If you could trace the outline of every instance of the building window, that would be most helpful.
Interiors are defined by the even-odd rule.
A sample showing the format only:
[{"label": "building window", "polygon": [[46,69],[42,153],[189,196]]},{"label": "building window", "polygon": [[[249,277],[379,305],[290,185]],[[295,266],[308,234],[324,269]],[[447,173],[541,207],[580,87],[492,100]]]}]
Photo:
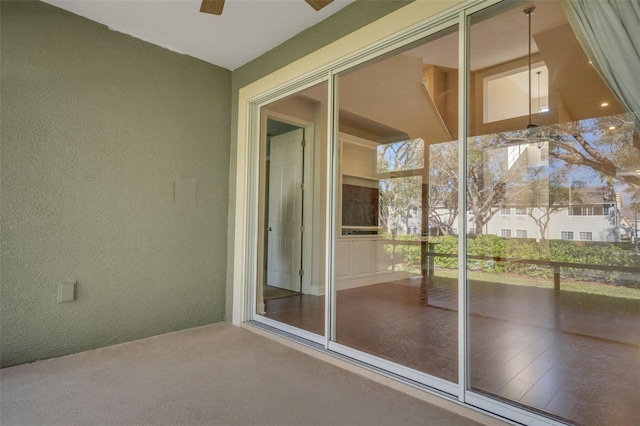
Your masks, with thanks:
[{"label": "building window", "polygon": [[527,213],[527,212],[526,208],[516,208],[515,210],[515,214],[518,215],[526,215]]},{"label": "building window", "polygon": [[473,227],[471,227],[467,229],[467,233],[470,235],[475,235],[476,233],[476,229]]},{"label": "building window", "polygon": [[588,241],[592,241],[593,239],[593,233],[591,232],[579,232],[579,236],[580,240]]},{"label": "building window", "polygon": [[508,169],[511,169],[522,155],[527,151],[528,144],[521,144],[517,145],[507,146],[508,160]]},{"label": "building window", "polygon": [[548,143],[547,141],[544,145],[539,148],[540,150],[540,162],[543,163],[548,163],[549,159],[549,150]]},{"label": "building window", "polygon": [[502,208],[501,211],[501,215],[510,215],[511,213],[511,209],[509,208]]},{"label": "building window", "polygon": [[548,69],[542,61],[533,65],[532,74],[540,77],[531,80],[531,95],[529,98],[527,89],[529,74],[527,67],[521,67],[484,78],[483,82],[484,88],[484,113],[483,122],[488,123],[527,115],[529,110],[528,99],[531,103],[530,106],[532,110],[541,113],[549,111],[548,82]]},{"label": "building window", "polygon": [[600,208],[596,207],[571,207],[569,210],[569,216],[594,216],[597,212],[599,216],[601,210],[604,214],[608,214],[608,209],[600,210]]},{"label": "building window", "polygon": [[501,237],[503,237],[507,238],[511,237],[511,230],[509,229],[501,229]]},{"label": "building window", "polygon": [[[601,210],[599,208],[595,208],[592,206],[588,207],[573,207],[569,209],[569,215],[576,216],[592,216],[596,214],[596,212],[599,214]],[[604,209],[603,212],[605,215],[608,214],[608,209]]]},{"label": "building window", "polygon": [[454,235],[458,235],[458,229],[456,228],[451,228],[451,234]]},{"label": "building window", "polygon": [[572,240],[574,239],[574,235],[573,231],[561,231],[561,239],[564,240]]},{"label": "building window", "polygon": [[516,237],[519,238],[527,238],[527,230],[523,230],[519,229],[517,230],[516,231]]}]

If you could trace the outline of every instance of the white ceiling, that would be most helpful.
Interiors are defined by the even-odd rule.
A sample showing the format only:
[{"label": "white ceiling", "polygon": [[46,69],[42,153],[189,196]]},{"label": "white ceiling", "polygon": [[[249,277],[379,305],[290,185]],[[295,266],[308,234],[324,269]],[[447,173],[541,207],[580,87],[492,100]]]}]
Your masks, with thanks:
[{"label": "white ceiling", "polygon": [[112,29],[183,54],[189,55],[231,70],[239,67],[282,43],[305,29],[314,25],[346,6],[354,0],[335,0],[329,5],[317,12],[303,0],[226,0],[222,15],[218,16],[199,12],[201,2],[196,0],[43,0],[48,3],[105,25]]}]

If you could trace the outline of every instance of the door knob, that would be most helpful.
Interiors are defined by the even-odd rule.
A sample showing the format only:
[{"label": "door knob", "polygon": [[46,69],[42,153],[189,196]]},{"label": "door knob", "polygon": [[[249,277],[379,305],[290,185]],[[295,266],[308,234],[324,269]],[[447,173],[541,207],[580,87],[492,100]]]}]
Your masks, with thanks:
[{"label": "door knob", "polygon": [[269,232],[273,231],[272,230],[272,227],[267,227],[266,231],[267,230]]}]

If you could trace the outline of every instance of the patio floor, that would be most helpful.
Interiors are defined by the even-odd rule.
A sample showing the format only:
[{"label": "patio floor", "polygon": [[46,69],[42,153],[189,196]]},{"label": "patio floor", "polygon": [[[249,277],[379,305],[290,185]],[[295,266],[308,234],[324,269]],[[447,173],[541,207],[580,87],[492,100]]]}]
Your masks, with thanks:
[{"label": "patio floor", "polygon": [[[211,325],[58,358],[7,368],[0,370],[0,425],[78,425],[97,424],[120,425],[146,424],[285,425],[477,425],[472,420],[374,382],[249,331],[224,323]],[[473,413],[494,426],[502,423],[478,413]]]}]

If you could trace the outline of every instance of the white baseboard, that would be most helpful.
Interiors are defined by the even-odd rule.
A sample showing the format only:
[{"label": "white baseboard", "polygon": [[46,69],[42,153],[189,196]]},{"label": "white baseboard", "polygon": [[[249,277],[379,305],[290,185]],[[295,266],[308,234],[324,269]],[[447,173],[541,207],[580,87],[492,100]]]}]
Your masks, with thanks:
[{"label": "white baseboard", "polygon": [[395,272],[391,273],[386,273],[373,275],[360,278],[355,278],[343,280],[336,280],[336,290],[338,291],[372,285],[378,284],[386,282],[404,279],[409,277],[412,275],[407,272]]}]

